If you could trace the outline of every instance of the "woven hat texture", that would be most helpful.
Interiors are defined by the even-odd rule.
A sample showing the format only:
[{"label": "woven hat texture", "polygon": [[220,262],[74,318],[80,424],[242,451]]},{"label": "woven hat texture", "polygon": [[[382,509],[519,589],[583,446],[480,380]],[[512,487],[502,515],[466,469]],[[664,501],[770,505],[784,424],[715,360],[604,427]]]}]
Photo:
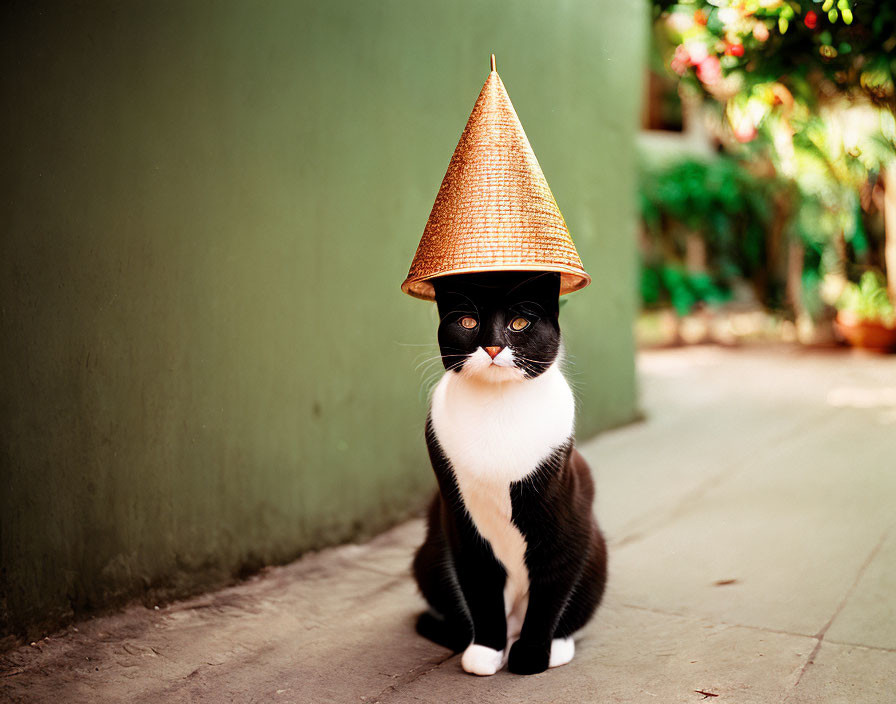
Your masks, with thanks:
[{"label": "woven hat texture", "polygon": [[417,298],[434,299],[432,278],[452,274],[494,271],[555,271],[561,274],[561,295],[590,284],[590,277],[584,270],[563,218],[502,82],[494,66],[480,93],[448,167],[402,290]]}]

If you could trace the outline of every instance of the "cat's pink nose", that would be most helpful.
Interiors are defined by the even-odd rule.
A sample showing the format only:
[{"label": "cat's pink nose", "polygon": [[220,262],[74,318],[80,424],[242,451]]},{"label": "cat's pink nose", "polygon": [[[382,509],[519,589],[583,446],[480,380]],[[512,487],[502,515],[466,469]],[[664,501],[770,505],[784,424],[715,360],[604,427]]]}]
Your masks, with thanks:
[{"label": "cat's pink nose", "polygon": [[493,359],[501,352],[503,348],[499,346],[490,346],[484,348],[491,358]]}]

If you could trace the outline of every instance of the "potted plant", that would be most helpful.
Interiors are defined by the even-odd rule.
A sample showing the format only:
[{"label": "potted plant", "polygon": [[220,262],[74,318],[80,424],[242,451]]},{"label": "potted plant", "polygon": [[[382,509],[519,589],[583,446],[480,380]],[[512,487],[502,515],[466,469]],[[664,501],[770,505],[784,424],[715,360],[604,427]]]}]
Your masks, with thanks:
[{"label": "potted plant", "polygon": [[886,286],[880,277],[872,272],[865,272],[858,283],[848,283],[837,302],[838,311],[836,321],[836,328],[851,346],[877,351],[896,351],[896,310],[888,294]]}]

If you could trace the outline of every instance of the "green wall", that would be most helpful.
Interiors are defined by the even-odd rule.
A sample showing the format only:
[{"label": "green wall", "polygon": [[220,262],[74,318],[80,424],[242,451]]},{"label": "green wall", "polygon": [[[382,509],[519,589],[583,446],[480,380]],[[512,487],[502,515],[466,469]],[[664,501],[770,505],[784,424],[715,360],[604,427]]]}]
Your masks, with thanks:
[{"label": "green wall", "polygon": [[414,365],[436,353],[434,308],[399,291],[444,171],[495,53],[499,70],[595,282],[562,310],[581,401],[580,436],[629,420],[635,413],[631,324],[634,308],[634,134],[639,97],[645,14],[641,5],[606,0],[505,2],[241,2],[18,3],[0,10],[2,68],[0,254],[0,634],[31,638],[74,617],[140,596],[149,603],[217,584],[263,564],[289,560],[309,549],[369,534],[417,510],[433,483],[421,436],[425,410],[425,372]]}]

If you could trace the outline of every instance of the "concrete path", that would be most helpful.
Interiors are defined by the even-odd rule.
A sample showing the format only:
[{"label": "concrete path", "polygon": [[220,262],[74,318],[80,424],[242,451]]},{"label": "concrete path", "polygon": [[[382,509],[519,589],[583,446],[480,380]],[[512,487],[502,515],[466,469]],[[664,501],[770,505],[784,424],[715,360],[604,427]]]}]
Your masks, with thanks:
[{"label": "concrete path", "polygon": [[289,566],[271,569],[235,587],[156,610],[137,608],[88,622],[0,658],[0,700],[16,702],[384,702],[589,702],[896,703],[896,380],[896,358],[865,358],[836,353],[741,351],[700,348],[642,354],[639,361],[646,421],[581,444],[598,477],[598,514],[611,541],[611,582],[599,615],[581,635],[572,664],[531,678],[502,673],[488,679],[465,675],[457,658],[415,635],[412,620],[423,605],[407,573],[412,551],[423,535],[421,521],[411,521],[362,546],[347,546],[311,555]]}]

